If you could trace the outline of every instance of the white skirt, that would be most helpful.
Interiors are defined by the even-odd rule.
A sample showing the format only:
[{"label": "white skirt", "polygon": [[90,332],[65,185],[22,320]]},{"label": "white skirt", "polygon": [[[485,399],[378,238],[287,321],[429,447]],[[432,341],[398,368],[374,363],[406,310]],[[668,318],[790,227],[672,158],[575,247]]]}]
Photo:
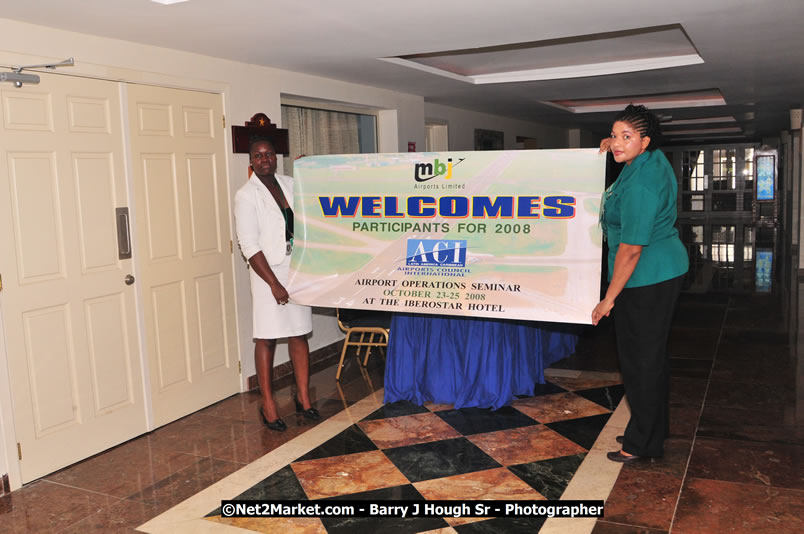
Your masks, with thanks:
[{"label": "white skirt", "polygon": [[[250,268],[250,277],[253,308],[253,339],[277,339],[307,334],[312,331],[311,307],[290,303],[278,306],[269,285]],[[281,284],[286,287],[289,275],[290,256],[287,256],[281,264],[270,267]],[[291,301],[294,296],[290,295]]]}]

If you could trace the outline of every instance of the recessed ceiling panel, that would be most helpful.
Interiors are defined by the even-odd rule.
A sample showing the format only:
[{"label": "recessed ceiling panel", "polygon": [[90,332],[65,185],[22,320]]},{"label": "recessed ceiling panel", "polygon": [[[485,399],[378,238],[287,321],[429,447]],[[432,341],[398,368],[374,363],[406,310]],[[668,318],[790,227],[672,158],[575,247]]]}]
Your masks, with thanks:
[{"label": "recessed ceiling panel", "polygon": [[703,63],[695,48],[679,25],[667,26],[524,43],[517,43],[479,48],[408,55],[381,59],[409,67],[475,84],[561,79],[605,75]]},{"label": "recessed ceiling panel", "polygon": [[629,104],[642,104],[651,110],[725,105],[726,102],[719,90],[714,89],[702,91],[673,93],[650,95],[636,95],[613,98],[587,99],[550,101],[542,102],[545,104],[574,113],[590,113],[620,111]]}]

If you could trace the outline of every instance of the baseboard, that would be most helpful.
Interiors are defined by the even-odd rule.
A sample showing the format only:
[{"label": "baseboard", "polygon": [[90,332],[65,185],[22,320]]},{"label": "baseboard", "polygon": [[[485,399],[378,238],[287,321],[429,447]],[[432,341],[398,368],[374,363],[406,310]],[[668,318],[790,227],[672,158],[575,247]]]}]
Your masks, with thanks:
[{"label": "baseboard", "polygon": [[[311,370],[318,363],[328,360],[334,356],[339,357],[343,344],[343,339],[311,352],[310,359]],[[292,381],[293,370],[291,361],[287,361],[274,367],[273,374],[273,385],[278,388],[283,386]],[[247,377],[247,387],[249,391],[254,390],[259,388],[256,374]]]}]

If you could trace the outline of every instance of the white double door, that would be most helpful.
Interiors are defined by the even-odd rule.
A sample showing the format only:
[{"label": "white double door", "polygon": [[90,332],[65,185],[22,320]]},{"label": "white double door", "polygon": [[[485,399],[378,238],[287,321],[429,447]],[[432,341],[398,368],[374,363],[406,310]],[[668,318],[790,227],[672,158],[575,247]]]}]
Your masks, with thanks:
[{"label": "white double door", "polygon": [[[192,412],[240,390],[236,347],[228,201],[220,95],[44,74],[39,85],[3,86],[0,92],[0,268],[3,286],[0,298],[16,436],[19,443],[22,482],[28,482]],[[128,220],[116,208],[130,208]]]}]

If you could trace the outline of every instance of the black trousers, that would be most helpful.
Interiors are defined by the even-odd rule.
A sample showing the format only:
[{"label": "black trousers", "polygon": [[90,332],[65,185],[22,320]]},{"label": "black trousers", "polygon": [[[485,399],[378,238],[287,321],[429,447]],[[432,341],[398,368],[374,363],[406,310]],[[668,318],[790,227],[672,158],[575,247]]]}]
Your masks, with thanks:
[{"label": "black trousers", "polygon": [[658,457],[663,455],[663,442],[669,433],[669,357],[667,349],[668,338],[673,314],[680,290],[683,276],[655,284],[633,288],[625,288],[618,296],[613,310],[620,366],[623,377],[625,392],[631,411],[631,418],[624,433],[623,452],[640,456]]}]

